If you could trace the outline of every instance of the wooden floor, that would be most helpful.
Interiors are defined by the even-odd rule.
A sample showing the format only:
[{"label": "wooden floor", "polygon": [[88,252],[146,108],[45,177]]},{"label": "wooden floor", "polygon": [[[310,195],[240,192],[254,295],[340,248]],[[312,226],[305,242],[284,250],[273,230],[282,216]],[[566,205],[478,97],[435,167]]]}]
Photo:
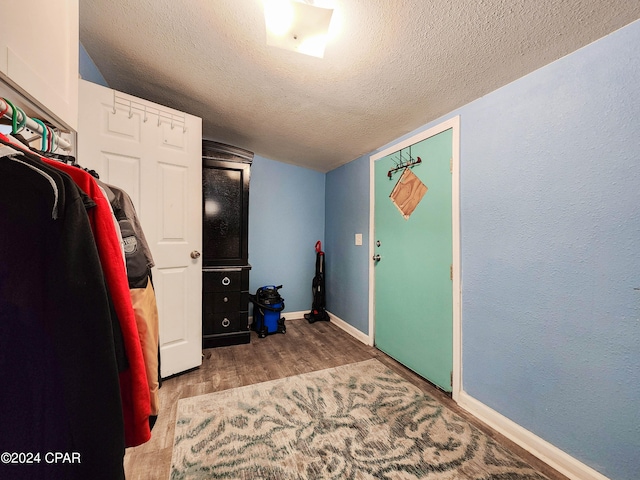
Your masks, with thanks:
[{"label": "wooden floor", "polygon": [[366,360],[376,358],[418,387],[440,401],[518,455],[552,480],[568,480],[496,432],[490,429],[462,410],[445,394],[374,347],[369,347],[329,322],[318,322],[311,324],[304,320],[292,320],[287,322],[287,334],[276,334],[260,339],[253,331],[250,344],[203,350],[203,365],[198,369],[163,381],[160,391],[161,411],[149,442],[138,447],[127,449],[124,463],[127,480],[169,480],[177,403],[180,399],[262,382]]}]

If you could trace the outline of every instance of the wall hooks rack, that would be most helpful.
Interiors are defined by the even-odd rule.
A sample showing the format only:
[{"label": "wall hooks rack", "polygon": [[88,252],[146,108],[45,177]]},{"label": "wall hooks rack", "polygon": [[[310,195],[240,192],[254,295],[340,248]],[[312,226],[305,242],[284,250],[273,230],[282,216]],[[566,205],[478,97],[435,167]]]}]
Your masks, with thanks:
[{"label": "wall hooks rack", "polygon": [[411,154],[411,147],[409,147],[408,159],[403,157],[402,150],[398,151],[399,161],[396,157],[392,157],[392,160],[396,166],[388,171],[387,177],[392,180],[392,174],[400,170],[404,170],[406,168],[410,168],[422,162],[420,157],[413,158]]},{"label": "wall hooks rack", "polygon": [[119,95],[114,90],[113,97],[113,103],[112,114],[116,115],[116,109],[118,106],[125,110],[128,110],[128,118],[132,118],[135,110],[143,113],[143,122],[147,123],[149,114],[157,116],[157,125],[161,126],[162,123],[166,123],[170,124],[172,130],[176,127],[182,128],[184,134],[186,131],[186,118],[184,114],[180,114],[156,108],[134,100],[130,98]]}]

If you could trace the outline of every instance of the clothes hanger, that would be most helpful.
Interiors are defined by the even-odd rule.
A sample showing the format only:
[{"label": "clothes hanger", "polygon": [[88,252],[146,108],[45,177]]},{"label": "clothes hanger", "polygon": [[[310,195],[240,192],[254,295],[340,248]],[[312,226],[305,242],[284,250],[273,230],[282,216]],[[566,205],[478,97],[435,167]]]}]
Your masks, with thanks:
[{"label": "clothes hanger", "polygon": [[12,121],[12,135],[17,135],[25,128],[27,120],[27,116],[21,108],[16,106],[12,106],[13,110]]},{"label": "clothes hanger", "polygon": [[18,137],[18,136],[25,128],[27,120],[27,116],[23,110],[19,107],[15,106],[7,99],[3,98],[4,102],[12,109],[12,116],[11,120],[12,124],[12,129],[11,136],[15,143],[24,148],[30,150],[29,146]]},{"label": "clothes hanger", "polygon": [[0,114],[0,118],[5,116],[8,111],[8,110],[10,107],[9,101],[8,103],[6,100],[7,99],[2,98],[5,103],[5,107],[3,111]]},{"label": "clothes hanger", "polygon": [[[0,157],[2,157],[19,153],[18,151],[2,143],[1,145],[0,143]],[[0,113],[0,118],[4,117],[8,111],[10,107],[9,103],[5,101],[5,106],[4,110]]]},{"label": "clothes hanger", "polygon": [[56,134],[54,129],[50,127],[47,126],[47,130],[48,129],[50,134],[49,137],[49,150],[51,153],[55,153],[57,149],[56,142]]},{"label": "clothes hanger", "polygon": [[48,133],[48,129],[46,125],[41,120],[34,118],[31,119],[34,121],[42,127],[43,131],[41,138],[42,140],[42,146],[41,151],[44,152],[49,152]]}]

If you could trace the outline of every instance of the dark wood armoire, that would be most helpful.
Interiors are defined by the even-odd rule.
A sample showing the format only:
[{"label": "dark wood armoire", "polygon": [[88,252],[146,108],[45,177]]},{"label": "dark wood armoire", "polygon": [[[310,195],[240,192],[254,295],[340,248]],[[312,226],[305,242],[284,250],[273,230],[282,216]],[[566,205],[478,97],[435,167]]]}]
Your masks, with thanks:
[{"label": "dark wood armoire", "polygon": [[249,272],[251,267],[248,263],[248,220],[250,169],[254,153],[239,148],[203,139],[203,326],[203,349],[251,342],[248,322],[249,298]]}]

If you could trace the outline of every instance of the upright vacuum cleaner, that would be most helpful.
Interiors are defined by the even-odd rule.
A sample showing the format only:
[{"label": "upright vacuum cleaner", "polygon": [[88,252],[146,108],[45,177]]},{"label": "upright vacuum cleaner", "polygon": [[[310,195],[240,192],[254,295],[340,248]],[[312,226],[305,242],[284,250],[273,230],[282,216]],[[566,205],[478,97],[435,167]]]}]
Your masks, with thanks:
[{"label": "upright vacuum cleaner", "polygon": [[317,321],[329,321],[330,317],[326,311],[325,280],[324,274],[325,270],[325,254],[321,248],[321,242],[319,241],[315,244],[316,258],[315,275],[312,282],[313,300],[311,312],[303,316],[311,323]]}]

